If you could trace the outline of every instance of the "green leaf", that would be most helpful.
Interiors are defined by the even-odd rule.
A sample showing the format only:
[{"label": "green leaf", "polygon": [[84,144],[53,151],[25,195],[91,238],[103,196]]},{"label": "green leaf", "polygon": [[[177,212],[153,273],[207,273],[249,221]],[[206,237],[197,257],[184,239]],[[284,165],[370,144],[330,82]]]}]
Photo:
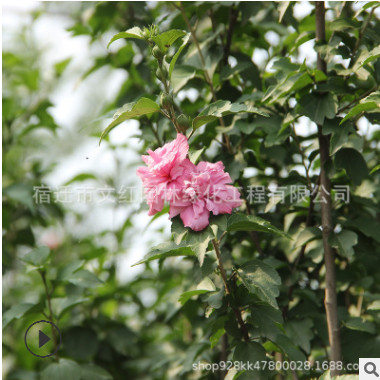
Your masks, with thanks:
[{"label": "green leaf", "polygon": [[206,147],[204,147],[200,149],[195,151],[189,151],[189,157],[190,161],[194,164],[196,164],[200,157],[206,149]]},{"label": "green leaf", "polygon": [[81,380],[81,367],[75,362],[71,360],[65,359],[60,359],[58,363],[52,363],[47,366],[41,373],[41,380],[69,380],[67,379],[74,380]]},{"label": "green leaf", "polygon": [[204,294],[205,293],[210,292],[209,290],[201,289],[196,289],[198,290],[193,290],[182,293],[180,297],[179,298],[179,302],[183,305],[192,297],[196,295]]},{"label": "green leaf", "polygon": [[197,289],[193,290],[187,291],[181,294],[179,301],[182,305],[186,303],[192,296],[203,294],[209,292],[213,292],[217,289],[216,288],[214,284],[209,277],[206,277],[198,284]]},{"label": "green leaf", "polygon": [[204,230],[199,232],[192,231],[191,229],[188,233],[185,238],[187,242],[195,253],[198,259],[201,267],[203,264],[205,255],[210,241],[214,236],[212,231],[210,227],[209,227]]},{"label": "green leaf", "polygon": [[176,63],[178,59],[180,54],[187,44],[191,35],[192,34],[188,33],[187,34],[183,36],[181,45],[173,57],[170,63],[168,74],[169,75],[169,79],[171,79],[174,68]]},{"label": "green leaf", "polygon": [[[367,64],[379,58],[380,56],[380,46],[377,46],[366,54],[360,56],[360,60],[358,60],[359,66],[358,68],[362,67]],[[356,69],[356,65],[355,63],[355,67]]]},{"label": "green leaf", "polygon": [[50,257],[50,249],[46,246],[41,246],[26,254],[21,260],[27,263],[36,267],[41,267],[45,265],[48,261]]},{"label": "green leaf", "polygon": [[276,298],[279,294],[279,286],[281,283],[281,279],[274,268],[258,260],[252,260],[242,265],[237,271],[243,283],[250,293],[254,294],[257,296],[263,301],[276,308],[277,308]]},{"label": "green leaf", "polygon": [[13,321],[13,320],[22,318],[27,312],[31,311],[35,304],[31,303],[20,303],[13,306],[8,310],[3,313],[2,320],[2,328],[4,329],[7,325]]},{"label": "green leaf", "polygon": [[346,173],[354,185],[359,185],[362,181],[362,180],[368,176],[368,169],[365,161],[361,153],[356,150],[352,148],[341,148],[335,155],[335,166],[339,169],[345,169]]},{"label": "green leaf", "polygon": [[143,259],[136,263],[131,266],[139,265],[145,263],[155,260],[176,256],[190,256],[194,255],[193,249],[186,244],[182,243],[178,245],[173,242],[166,242],[152,248],[152,249]]},{"label": "green leaf", "polygon": [[280,329],[281,323],[283,322],[282,315],[280,310],[274,308],[266,303],[256,303],[251,306],[251,314],[252,324],[256,327],[257,331],[261,336],[266,337],[272,340],[276,337],[281,330]]},{"label": "green leaf", "polygon": [[100,144],[103,138],[117,125],[128,119],[138,118],[140,116],[160,111],[160,106],[156,103],[150,99],[142,97],[136,102],[128,103],[118,110],[113,117],[113,120],[102,133],[99,144]]},{"label": "green leaf", "polygon": [[73,183],[77,182],[81,182],[92,179],[94,180],[98,180],[97,179],[96,175],[89,173],[83,173],[76,175],[72,178],[66,182],[65,182],[63,186],[67,186]]},{"label": "green leaf", "polygon": [[52,307],[59,319],[65,312],[67,312],[68,311],[75,306],[80,304],[89,300],[90,299],[86,298],[75,296],[71,296],[67,297],[54,298],[51,300],[52,306]]},{"label": "green leaf", "polygon": [[122,38],[132,38],[144,40],[143,31],[138,27],[133,27],[124,32],[120,32],[113,36],[109,43],[108,42],[107,48],[115,41]]},{"label": "green leaf", "polygon": [[72,359],[83,361],[87,361],[91,359],[96,353],[98,349],[99,343],[96,332],[88,327],[77,326],[73,326],[64,332],[63,337],[63,344],[64,350]]},{"label": "green leaf", "polygon": [[290,1],[284,1],[280,3],[279,3],[278,7],[279,17],[279,23],[281,23],[284,16],[290,4]]},{"label": "green leaf", "polygon": [[81,380],[113,380],[113,377],[104,369],[94,364],[90,363],[91,364],[82,364],[81,367]]},{"label": "green leaf", "polygon": [[299,102],[303,114],[308,117],[318,125],[322,125],[325,119],[326,118],[330,119],[334,118],[337,112],[337,102],[335,97],[330,93],[325,94],[308,94],[302,97]]},{"label": "green leaf", "polygon": [[380,92],[374,92],[365,98],[358,104],[352,108],[342,120],[340,123],[341,124],[347,120],[360,114],[363,112],[376,111],[380,111]]},{"label": "green leaf", "polygon": [[[234,361],[242,363],[250,363],[254,366],[257,362],[261,364],[262,361],[267,361],[266,352],[263,346],[256,342],[239,342],[236,347],[234,351],[233,358]],[[268,379],[267,371],[256,369],[251,370],[245,370],[241,376],[239,370],[239,379],[250,379],[261,380]]]},{"label": "green leaf", "polygon": [[225,329],[223,328],[219,328],[215,333],[211,335],[209,339],[211,344],[211,349],[215,347],[218,343],[221,337],[225,334]]},{"label": "green leaf", "polygon": [[277,234],[277,235],[290,238],[286,233],[278,229],[274,226],[268,221],[256,216],[243,214],[239,213],[231,215],[228,219],[227,231],[257,231]]},{"label": "green leaf", "polygon": [[84,269],[77,271],[68,277],[68,281],[77,286],[85,288],[92,288],[101,284],[102,282],[100,279],[91,272],[85,269]]},{"label": "green leaf", "polygon": [[279,334],[274,341],[277,346],[287,355],[290,360],[295,361],[305,361],[306,359],[305,355],[295,346],[291,339],[285,335],[281,334]]},{"label": "green leaf", "polygon": [[371,175],[377,171],[380,170],[380,164],[379,164],[375,166],[370,172]]},{"label": "green leaf", "polygon": [[153,40],[159,47],[162,52],[166,52],[168,48],[169,47],[179,38],[183,37],[187,34],[186,32],[182,30],[173,29],[168,31],[167,31],[160,34],[152,38]]},{"label": "green leaf", "polygon": [[353,317],[343,324],[347,327],[352,330],[356,330],[370,333],[371,334],[376,334],[376,325],[373,323],[366,321],[362,320],[362,318],[358,317]]},{"label": "green leaf", "polygon": [[58,273],[57,278],[58,281],[65,281],[69,279],[71,275],[83,266],[85,262],[84,260],[74,260],[68,264],[63,267]]},{"label": "green leaf", "polygon": [[231,103],[230,101],[218,100],[205,108],[198,116],[193,119],[193,130],[197,129],[201,126],[217,119],[226,115],[232,114],[245,113],[255,113],[264,116],[269,117],[269,115],[255,107],[246,105],[242,103]]},{"label": "green leaf", "polygon": [[307,353],[310,353],[310,347],[311,347],[310,343],[314,336],[312,329],[313,323],[311,319],[307,319],[300,321],[288,321],[284,326],[287,335],[291,340],[295,344],[301,348]]},{"label": "green leaf", "polygon": [[358,237],[356,233],[352,231],[348,230],[344,230],[338,234],[330,234],[329,239],[329,244],[338,250],[339,254],[347,258],[353,257],[354,251],[353,247],[358,243]]},{"label": "green leaf", "polygon": [[34,212],[36,206],[33,200],[33,189],[29,184],[19,183],[15,183],[3,189],[3,194],[15,201],[25,205],[26,206],[33,212]]},{"label": "green leaf", "polygon": [[179,216],[176,217],[172,219],[171,231],[173,238],[174,242],[178,245],[182,242],[187,234],[188,234],[189,230],[188,228],[184,227],[183,223]]},{"label": "green leaf", "polygon": [[176,67],[172,74],[171,81],[174,93],[176,93],[184,86],[185,86],[188,81],[195,77],[196,73],[195,69],[193,68],[194,67],[181,65]]}]

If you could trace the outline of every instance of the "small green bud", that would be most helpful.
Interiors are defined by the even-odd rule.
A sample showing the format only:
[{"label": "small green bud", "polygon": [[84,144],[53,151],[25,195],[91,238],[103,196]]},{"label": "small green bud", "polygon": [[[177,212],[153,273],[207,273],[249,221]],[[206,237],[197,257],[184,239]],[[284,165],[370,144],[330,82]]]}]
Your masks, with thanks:
[{"label": "small green bud", "polygon": [[156,74],[157,78],[161,80],[162,81],[166,80],[167,76],[168,76],[168,72],[165,66],[163,65],[156,70]]},{"label": "small green bud", "polygon": [[164,53],[160,50],[159,46],[156,45],[152,50],[152,55],[158,60],[162,60],[164,56]]},{"label": "small green bud", "polygon": [[173,99],[171,95],[166,93],[162,93],[161,96],[161,100],[160,98],[162,108],[167,109],[169,109],[174,103],[173,104]]},{"label": "small green bud", "polygon": [[189,117],[188,117],[183,114],[182,114],[178,116],[177,121],[182,130],[185,130],[189,128],[190,126],[190,121]]}]

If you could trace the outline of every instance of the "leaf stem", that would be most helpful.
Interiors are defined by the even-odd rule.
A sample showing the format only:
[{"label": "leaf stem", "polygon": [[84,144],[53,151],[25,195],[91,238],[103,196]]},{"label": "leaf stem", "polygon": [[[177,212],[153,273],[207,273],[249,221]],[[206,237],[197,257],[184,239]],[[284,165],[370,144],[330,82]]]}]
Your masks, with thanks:
[{"label": "leaf stem", "polygon": [[[51,303],[51,294],[48,287],[46,278],[46,274],[44,270],[39,270],[44,286],[46,297],[48,308],[48,313],[47,317],[49,321],[53,324],[54,324],[54,320],[52,308]],[[59,361],[59,356],[57,350],[58,345],[56,331],[54,327],[52,325],[52,331],[53,339],[55,354],[56,361]],[[46,315],[45,312],[44,315]]]},{"label": "leaf stem", "polygon": [[[226,295],[230,295],[232,296],[231,290],[229,286],[227,276],[223,265],[219,244],[217,240],[213,239],[212,241],[216,254],[219,268],[224,285]],[[230,303],[235,315],[239,325],[240,329],[245,341],[248,342],[250,341],[248,330],[242,318],[241,311],[237,308],[236,308]]]}]

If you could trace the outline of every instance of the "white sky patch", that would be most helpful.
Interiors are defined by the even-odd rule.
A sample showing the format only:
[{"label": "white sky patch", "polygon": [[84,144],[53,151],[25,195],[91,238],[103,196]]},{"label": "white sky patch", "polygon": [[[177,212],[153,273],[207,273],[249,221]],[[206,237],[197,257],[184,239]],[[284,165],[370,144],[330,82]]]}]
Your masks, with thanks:
[{"label": "white sky patch", "polygon": [[314,7],[310,2],[304,1],[300,1],[295,3],[293,10],[294,17],[298,19],[301,19],[308,15],[310,15],[314,8]]}]

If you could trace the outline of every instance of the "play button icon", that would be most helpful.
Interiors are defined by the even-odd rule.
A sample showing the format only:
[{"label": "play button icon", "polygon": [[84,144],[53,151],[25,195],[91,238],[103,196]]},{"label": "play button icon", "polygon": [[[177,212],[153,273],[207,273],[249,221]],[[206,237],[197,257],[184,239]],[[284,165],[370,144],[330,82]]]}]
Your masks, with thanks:
[{"label": "play button icon", "polygon": [[39,331],[39,348],[40,348],[46,344],[47,342],[51,340],[51,338],[50,338],[40,330]]},{"label": "play button icon", "polygon": [[35,322],[29,326],[25,334],[25,338],[24,338],[26,347],[30,353],[38,357],[45,358],[54,355],[58,350],[61,343],[61,335],[60,331],[57,326],[53,323],[44,319],[39,321]]}]

